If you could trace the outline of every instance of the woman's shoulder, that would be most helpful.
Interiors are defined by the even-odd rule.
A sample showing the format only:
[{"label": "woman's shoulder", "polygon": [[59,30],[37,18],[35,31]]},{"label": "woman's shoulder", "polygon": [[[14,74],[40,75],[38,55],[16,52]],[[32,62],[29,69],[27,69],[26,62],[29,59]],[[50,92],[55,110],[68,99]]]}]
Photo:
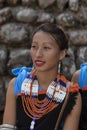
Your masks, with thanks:
[{"label": "woman's shoulder", "polygon": [[87,63],[83,63],[85,64],[81,64],[80,68],[80,72],[78,81],[80,88],[87,87]]},{"label": "woman's shoulder", "polygon": [[75,83],[78,83],[78,81],[80,73],[80,69],[76,71],[73,75],[71,81]]},{"label": "woman's shoulder", "polygon": [[7,95],[12,95],[10,96],[14,95],[14,85],[16,78],[12,78],[9,82],[8,84],[7,91]]},{"label": "woman's shoulder", "polygon": [[80,65],[80,69],[76,70],[74,73],[72,77],[72,81],[75,82],[77,82],[78,84],[79,77],[82,73],[82,75],[85,74],[87,71],[87,62],[84,63]]}]

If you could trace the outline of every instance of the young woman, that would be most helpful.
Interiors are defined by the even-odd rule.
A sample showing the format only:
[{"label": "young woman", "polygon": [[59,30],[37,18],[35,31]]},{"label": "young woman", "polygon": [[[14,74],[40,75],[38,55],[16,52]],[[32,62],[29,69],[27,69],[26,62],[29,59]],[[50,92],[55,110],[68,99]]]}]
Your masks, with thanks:
[{"label": "young woman", "polygon": [[87,130],[87,102],[86,104],[87,100],[87,63],[83,63],[82,65],[81,63],[80,70],[77,70],[74,74],[72,78],[72,80],[74,83],[78,83],[80,87],[81,94],[82,98],[82,108],[80,121],[79,126],[79,130]]},{"label": "young woman", "polygon": [[64,32],[61,28],[54,24],[49,23],[45,23],[41,25],[35,30],[35,31],[32,36],[31,49],[31,55],[34,67],[33,69],[25,67],[18,69],[13,70],[13,73],[18,76],[10,81],[9,86],[7,91],[6,102],[6,103],[3,120],[3,125],[2,125],[0,130],[10,130],[10,129],[14,130],[18,127],[18,130],[78,130],[78,126],[79,122],[81,107],[81,98],[79,92],[79,88],[77,84],[71,84],[64,76],[60,74],[58,70],[58,65],[59,67],[60,63],[65,56],[67,52],[68,46],[68,42]]}]

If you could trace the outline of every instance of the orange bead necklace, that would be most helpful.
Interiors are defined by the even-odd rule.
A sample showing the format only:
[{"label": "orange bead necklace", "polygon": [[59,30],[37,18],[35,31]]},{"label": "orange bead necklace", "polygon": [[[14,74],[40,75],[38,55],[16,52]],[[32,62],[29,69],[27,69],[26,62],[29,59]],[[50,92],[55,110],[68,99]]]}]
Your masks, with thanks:
[{"label": "orange bead necklace", "polygon": [[22,103],[24,110],[27,115],[28,116],[33,119],[32,120],[30,127],[30,130],[34,130],[35,122],[35,120],[37,120],[41,118],[41,117],[45,115],[49,112],[51,111],[58,106],[58,104],[62,102],[64,99],[66,95],[66,91],[65,86],[62,86],[59,82],[60,79],[56,78],[48,87],[47,91],[43,94],[45,94],[45,98],[41,100],[38,98],[39,94],[38,96],[39,91],[38,90],[38,85],[39,87],[38,82],[36,77],[35,75],[29,78],[26,78],[22,84]]}]

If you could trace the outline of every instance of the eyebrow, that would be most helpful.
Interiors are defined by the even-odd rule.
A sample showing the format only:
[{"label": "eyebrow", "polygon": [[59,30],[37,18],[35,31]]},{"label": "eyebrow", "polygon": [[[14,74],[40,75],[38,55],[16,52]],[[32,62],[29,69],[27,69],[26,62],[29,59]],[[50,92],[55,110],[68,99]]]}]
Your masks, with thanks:
[{"label": "eyebrow", "polygon": [[[53,42],[48,42],[50,41],[46,42],[48,41],[44,41],[43,43],[53,45]],[[33,41],[31,42],[37,44],[39,42]]]}]

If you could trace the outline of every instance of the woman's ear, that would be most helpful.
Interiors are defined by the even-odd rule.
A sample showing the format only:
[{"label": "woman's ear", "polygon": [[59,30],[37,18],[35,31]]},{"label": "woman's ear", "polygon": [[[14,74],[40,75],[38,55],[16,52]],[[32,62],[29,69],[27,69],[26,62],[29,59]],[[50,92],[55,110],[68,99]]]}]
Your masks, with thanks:
[{"label": "woman's ear", "polygon": [[60,54],[60,58],[59,59],[60,61],[65,57],[67,53],[67,49],[65,49],[61,51]]}]

